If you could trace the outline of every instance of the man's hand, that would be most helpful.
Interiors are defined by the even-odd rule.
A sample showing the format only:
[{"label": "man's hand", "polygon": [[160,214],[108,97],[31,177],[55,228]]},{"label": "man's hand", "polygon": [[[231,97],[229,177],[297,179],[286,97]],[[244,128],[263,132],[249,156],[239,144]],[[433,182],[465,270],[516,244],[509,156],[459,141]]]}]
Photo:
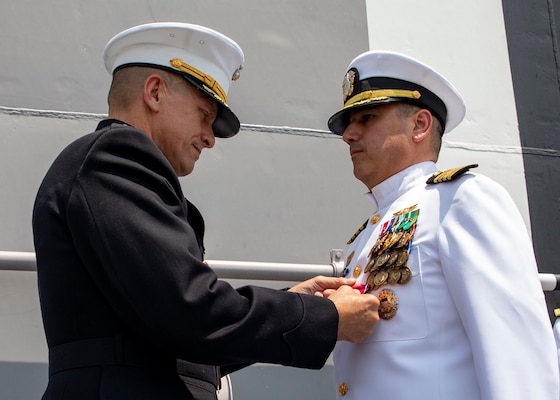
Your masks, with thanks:
[{"label": "man's hand", "polygon": [[348,286],[341,286],[333,293],[328,298],[334,302],[339,315],[338,335],[337,340],[344,340],[355,343],[363,341],[365,337],[372,333],[374,326],[379,320],[378,309],[380,304],[379,299],[375,296],[367,294],[361,294],[356,290]]},{"label": "man's hand", "polygon": [[325,297],[327,297],[336,291],[340,287],[344,285],[352,285],[355,283],[355,279],[340,278],[334,277],[317,276],[315,277],[300,283],[289,289],[288,291],[305,294],[310,294]]},{"label": "man's hand", "polygon": [[378,309],[380,304],[379,299],[375,296],[367,294],[363,294],[357,289],[350,287],[355,284],[355,279],[341,278],[318,276],[293,286],[289,291],[326,297],[334,303],[339,315],[338,335],[337,340],[346,340],[354,343],[358,343],[364,340],[373,330],[374,326],[379,320]]}]

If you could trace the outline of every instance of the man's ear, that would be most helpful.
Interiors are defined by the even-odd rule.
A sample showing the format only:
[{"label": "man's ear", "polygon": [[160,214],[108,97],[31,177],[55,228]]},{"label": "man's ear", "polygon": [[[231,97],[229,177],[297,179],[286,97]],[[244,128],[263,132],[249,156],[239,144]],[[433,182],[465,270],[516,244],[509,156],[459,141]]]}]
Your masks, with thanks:
[{"label": "man's ear", "polygon": [[412,117],[414,122],[414,126],[412,140],[415,142],[420,142],[429,136],[430,131],[433,123],[433,117],[430,111],[426,109],[422,109],[415,113]]},{"label": "man's ear", "polygon": [[160,108],[161,104],[162,97],[165,89],[165,82],[162,76],[158,74],[152,74],[146,78],[144,82],[143,93],[143,98],[144,102],[148,108],[154,112],[158,112]]}]

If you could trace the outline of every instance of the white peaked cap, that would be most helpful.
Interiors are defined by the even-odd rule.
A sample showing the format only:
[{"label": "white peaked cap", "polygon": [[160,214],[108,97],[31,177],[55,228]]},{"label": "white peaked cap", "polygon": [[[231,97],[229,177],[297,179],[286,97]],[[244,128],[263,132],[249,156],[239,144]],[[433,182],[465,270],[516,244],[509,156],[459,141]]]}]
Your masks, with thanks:
[{"label": "white peaked cap", "polygon": [[227,95],[233,81],[238,79],[244,60],[243,52],[236,42],[217,31],[198,25],[176,22],[161,22],[136,26],[123,31],[114,36],[107,44],[103,52],[103,58],[107,71],[112,74],[119,69],[128,66],[149,66],[168,70],[180,74],[194,85],[219,103],[219,112],[213,128],[216,137],[231,137],[239,131],[240,125],[239,121],[227,104]]}]

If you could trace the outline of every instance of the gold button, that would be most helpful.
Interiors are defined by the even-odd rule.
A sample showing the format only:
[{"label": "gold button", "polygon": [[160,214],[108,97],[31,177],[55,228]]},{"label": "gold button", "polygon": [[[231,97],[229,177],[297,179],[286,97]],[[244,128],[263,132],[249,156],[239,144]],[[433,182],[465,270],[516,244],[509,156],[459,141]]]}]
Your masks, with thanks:
[{"label": "gold button", "polygon": [[377,223],[379,221],[380,217],[380,216],[381,215],[377,214],[375,215],[371,218],[370,222],[372,225]]},{"label": "gold button", "polygon": [[340,396],[345,396],[347,394],[348,390],[348,388],[346,384],[345,383],[341,383],[338,388],[338,392]]},{"label": "gold button", "polygon": [[353,272],[353,276],[356,278],[360,275],[362,268],[362,267],[358,265],[354,268]]}]

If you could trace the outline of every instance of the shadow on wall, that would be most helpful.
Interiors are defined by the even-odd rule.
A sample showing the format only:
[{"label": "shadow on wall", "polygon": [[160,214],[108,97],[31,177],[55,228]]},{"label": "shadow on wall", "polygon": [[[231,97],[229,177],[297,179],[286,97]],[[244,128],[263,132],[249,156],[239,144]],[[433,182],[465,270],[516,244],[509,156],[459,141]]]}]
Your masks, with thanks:
[{"label": "shadow on wall", "polygon": [[[230,375],[233,392],[233,399],[254,400],[266,399],[271,400],[302,400],[311,398],[328,400],[336,398],[336,389],[333,376],[334,372],[333,366],[328,364],[319,371],[261,364],[257,364],[234,373]],[[11,400],[27,400],[40,399],[46,387],[48,379],[48,368],[47,363],[0,362],[0,399]]]}]

